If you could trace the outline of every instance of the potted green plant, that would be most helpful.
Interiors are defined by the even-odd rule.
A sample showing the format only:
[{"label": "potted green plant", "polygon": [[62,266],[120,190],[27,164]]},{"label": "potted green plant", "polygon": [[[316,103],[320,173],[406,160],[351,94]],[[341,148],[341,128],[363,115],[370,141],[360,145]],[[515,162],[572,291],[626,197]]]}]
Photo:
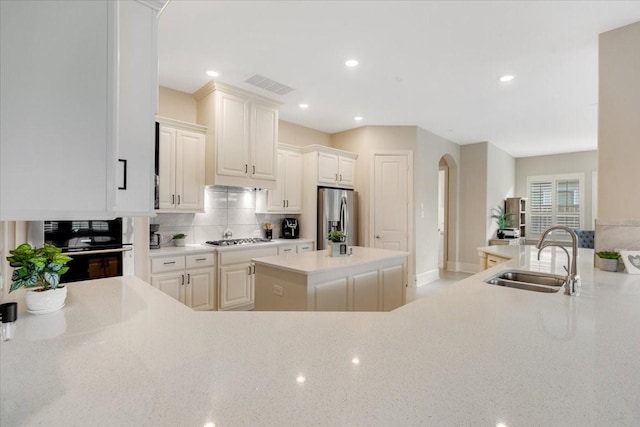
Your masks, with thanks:
[{"label": "potted green plant", "polygon": [[343,232],[338,230],[334,230],[329,233],[328,237],[329,243],[329,252],[330,256],[346,256],[348,251],[348,246],[346,242],[346,234]]},{"label": "potted green plant", "polygon": [[58,310],[64,306],[68,289],[60,284],[60,277],[70,269],[66,264],[73,259],[61,253],[61,249],[47,243],[41,248],[33,248],[29,243],[23,243],[13,250],[9,251],[10,255],[6,258],[10,266],[14,268],[10,290],[12,292],[22,287],[36,289],[28,290],[25,296],[25,302],[29,312],[40,314],[48,313]]},{"label": "potted green plant", "polygon": [[174,243],[176,247],[184,247],[185,245],[185,240],[187,236],[186,234],[182,233],[178,233],[174,235],[173,236]]},{"label": "potted green plant", "polygon": [[497,237],[500,239],[504,239],[504,229],[508,227],[509,223],[509,218],[513,216],[513,213],[507,213],[501,205],[496,208],[491,208],[493,213],[490,218],[494,219],[498,227]]},{"label": "potted green plant", "polygon": [[600,251],[595,254],[600,258],[599,268],[604,271],[609,271],[613,272],[617,271],[620,254],[614,251]]}]

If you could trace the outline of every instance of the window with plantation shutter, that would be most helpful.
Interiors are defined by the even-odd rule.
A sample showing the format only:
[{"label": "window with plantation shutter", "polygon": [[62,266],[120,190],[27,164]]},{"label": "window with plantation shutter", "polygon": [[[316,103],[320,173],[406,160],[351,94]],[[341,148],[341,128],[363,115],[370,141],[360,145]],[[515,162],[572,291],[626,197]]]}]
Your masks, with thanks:
[{"label": "window with plantation shutter", "polygon": [[[528,225],[529,229],[528,236],[537,239],[545,229],[553,225],[562,225],[572,228],[582,228],[584,222],[583,185],[584,178],[582,173],[571,175],[539,176],[528,177],[529,220]],[[554,240],[568,240],[568,233],[554,232]]]}]

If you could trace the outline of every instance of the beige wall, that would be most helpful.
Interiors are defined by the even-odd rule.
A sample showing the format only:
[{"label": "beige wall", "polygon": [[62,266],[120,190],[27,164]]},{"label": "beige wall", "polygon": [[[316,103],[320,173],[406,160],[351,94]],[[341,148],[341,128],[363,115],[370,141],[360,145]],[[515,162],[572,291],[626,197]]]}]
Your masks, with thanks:
[{"label": "beige wall", "polygon": [[178,91],[168,88],[160,86],[159,89],[159,98],[158,115],[190,123],[196,123],[196,99],[190,94]]},{"label": "beige wall", "polygon": [[492,207],[503,206],[505,198],[515,196],[516,159],[491,143],[487,143],[487,176],[486,199],[486,214],[485,241],[495,237],[498,227],[494,220],[490,218],[490,213]]},{"label": "beige wall", "polygon": [[316,145],[331,146],[331,135],[324,132],[302,126],[281,120],[279,122],[278,136],[279,142],[297,146]]},{"label": "beige wall", "polygon": [[447,221],[448,225],[448,252],[446,258],[450,264],[455,264],[458,258],[458,190],[460,155],[460,146],[421,128],[417,128],[417,141],[414,159],[414,202],[416,270],[420,284],[420,274],[425,274],[432,278],[432,272],[438,272],[438,251],[439,245],[438,222],[438,174],[440,161],[443,157],[449,169],[449,186],[448,195],[449,205]]},{"label": "beige wall", "polygon": [[594,172],[598,170],[598,151],[589,151],[542,156],[527,157],[516,159],[516,188],[515,195],[521,197],[527,197],[527,176],[536,176],[579,173],[584,173],[584,194],[585,220],[584,227],[588,229],[592,229],[592,204],[593,182],[592,177]]},{"label": "beige wall", "polygon": [[640,157],[640,21],[630,25],[600,34],[599,45],[599,86],[598,159],[598,219],[610,221],[617,220],[640,219],[640,193],[637,186],[640,181],[640,169],[638,161]]},{"label": "beige wall", "polygon": [[487,246],[486,235],[487,223],[486,219],[489,215],[487,208],[487,142],[460,146],[461,163],[460,168],[460,195],[459,224],[459,270],[468,271],[478,264],[477,247]]}]

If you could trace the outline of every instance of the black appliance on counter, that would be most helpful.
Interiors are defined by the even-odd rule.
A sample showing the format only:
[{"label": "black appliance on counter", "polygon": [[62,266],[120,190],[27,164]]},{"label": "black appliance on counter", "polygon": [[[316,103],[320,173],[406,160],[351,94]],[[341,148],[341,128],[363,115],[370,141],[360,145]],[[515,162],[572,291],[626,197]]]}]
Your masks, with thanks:
[{"label": "black appliance on counter", "polygon": [[62,249],[62,252],[72,257],[72,261],[68,262],[69,271],[61,276],[61,282],[65,283],[85,280],[119,276],[123,275],[123,251],[128,250],[123,247],[122,217],[110,220],[45,221],[44,222],[44,243],[52,244]]},{"label": "black appliance on counter", "polygon": [[282,237],[286,239],[295,239],[299,238],[300,234],[300,230],[299,223],[297,218],[284,218],[282,224]]}]

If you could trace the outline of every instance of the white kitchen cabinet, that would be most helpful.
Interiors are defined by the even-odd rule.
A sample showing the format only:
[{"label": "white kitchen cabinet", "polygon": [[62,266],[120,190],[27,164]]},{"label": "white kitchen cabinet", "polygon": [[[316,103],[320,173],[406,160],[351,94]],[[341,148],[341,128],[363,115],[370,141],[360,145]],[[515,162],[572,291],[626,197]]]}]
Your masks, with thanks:
[{"label": "white kitchen cabinet", "polygon": [[276,189],[264,191],[256,193],[256,213],[301,213],[302,207],[302,154],[299,148],[287,146],[281,143],[277,158],[277,172]]},{"label": "white kitchen cabinet", "polygon": [[286,244],[278,246],[278,255],[289,254],[293,254],[297,253],[297,245],[295,244]]},{"label": "white kitchen cabinet", "polygon": [[279,103],[237,88],[217,82],[211,81],[193,94],[197,101],[197,123],[207,126],[206,161],[206,184],[264,188],[271,189],[275,188],[276,182],[277,143],[278,137],[278,109]]},{"label": "white kitchen cabinet", "polygon": [[269,247],[255,248],[240,250],[235,249],[231,250],[218,252],[218,256],[219,310],[250,310],[254,308],[255,265],[250,259],[255,258],[278,255],[278,249],[274,245]]},{"label": "white kitchen cabinet", "polygon": [[157,100],[157,44],[156,10],[138,2],[118,1],[93,1],[89,2],[0,2],[0,216],[0,220],[85,219],[112,218],[118,215],[150,215],[153,211],[153,152],[154,118]]},{"label": "white kitchen cabinet", "polygon": [[313,174],[312,181],[321,186],[327,186],[345,188],[354,188],[355,184],[356,166],[357,154],[322,146],[312,145],[303,148],[305,159],[304,174]]},{"label": "white kitchen cabinet", "polygon": [[308,252],[316,250],[314,248],[315,244],[312,242],[308,242],[306,243],[298,243],[297,246],[297,253]]},{"label": "white kitchen cabinet", "polygon": [[156,120],[160,123],[159,136],[159,208],[161,212],[200,212],[204,210],[205,152],[205,132],[207,128],[157,116]]},{"label": "white kitchen cabinet", "polygon": [[182,256],[184,255],[161,257],[155,257],[150,260],[151,284],[172,297],[195,310],[212,310],[216,309],[215,296],[215,285],[216,277],[214,252]]}]

